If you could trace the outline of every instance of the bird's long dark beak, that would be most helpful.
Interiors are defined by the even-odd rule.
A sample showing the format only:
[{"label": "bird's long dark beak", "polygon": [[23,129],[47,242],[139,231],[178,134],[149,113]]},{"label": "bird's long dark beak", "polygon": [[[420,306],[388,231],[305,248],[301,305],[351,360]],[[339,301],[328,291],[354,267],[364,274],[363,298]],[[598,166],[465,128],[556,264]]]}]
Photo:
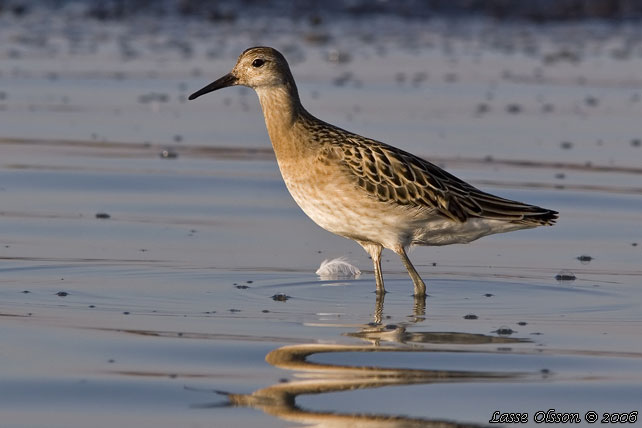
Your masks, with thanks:
[{"label": "bird's long dark beak", "polygon": [[238,78],[231,73],[229,73],[215,81],[201,89],[190,95],[188,99],[193,100],[203,95],[216,90],[226,87],[232,86],[237,84]]}]

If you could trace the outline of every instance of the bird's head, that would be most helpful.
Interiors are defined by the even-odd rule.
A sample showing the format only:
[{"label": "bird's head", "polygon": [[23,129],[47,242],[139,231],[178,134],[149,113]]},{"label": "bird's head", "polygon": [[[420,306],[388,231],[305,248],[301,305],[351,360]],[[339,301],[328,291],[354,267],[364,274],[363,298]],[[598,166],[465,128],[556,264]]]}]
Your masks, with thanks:
[{"label": "bird's head", "polygon": [[269,47],[254,47],[246,50],[240,55],[232,71],[224,76],[189,96],[189,99],[192,100],[202,95],[225,87],[239,85],[250,87],[256,90],[268,87],[279,86],[293,82],[292,76],[287,62],[281,53],[274,49]]}]

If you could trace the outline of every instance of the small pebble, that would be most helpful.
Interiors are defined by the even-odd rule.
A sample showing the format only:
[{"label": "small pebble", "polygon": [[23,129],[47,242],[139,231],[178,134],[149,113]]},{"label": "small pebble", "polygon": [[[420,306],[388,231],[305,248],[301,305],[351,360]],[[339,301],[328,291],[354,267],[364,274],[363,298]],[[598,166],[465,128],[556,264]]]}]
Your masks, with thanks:
[{"label": "small pebble", "polygon": [[463,317],[463,318],[469,320],[473,320],[478,319],[478,316],[474,314],[468,314]]},{"label": "small pebble", "polygon": [[96,213],[95,216],[98,219],[109,219],[111,217],[110,214],[102,212],[98,212],[100,213]]},{"label": "small pebble", "polygon": [[499,334],[497,335],[510,335],[514,333],[516,333],[517,332],[508,327],[504,327],[504,326],[492,332]]},{"label": "small pebble", "polygon": [[580,255],[582,256],[578,256],[577,259],[578,260],[583,264],[591,262],[593,259],[594,258],[588,255]]},{"label": "small pebble", "polygon": [[246,289],[250,288],[249,286],[245,285],[236,285],[235,288],[240,289]]},{"label": "small pebble", "polygon": [[283,293],[279,293],[274,295],[273,294],[272,299],[275,301],[281,301],[283,302],[288,300],[291,297]]},{"label": "small pebble", "polygon": [[164,159],[175,159],[178,157],[178,153],[170,149],[166,149],[168,150],[164,150],[160,153],[160,157]]},{"label": "small pebble", "polygon": [[60,297],[65,297],[69,295],[69,293],[64,291],[60,291],[55,294]]},{"label": "small pebble", "polygon": [[519,324],[517,325],[524,326],[528,324],[529,323],[522,321],[516,323]]},{"label": "small pebble", "polygon": [[572,281],[576,280],[576,276],[570,271],[566,270],[562,270],[564,271],[559,272],[555,277],[556,280],[561,281]]},{"label": "small pebble", "polygon": [[573,147],[573,143],[568,141],[563,141],[565,142],[561,142],[560,145],[561,148],[567,150],[571,149]]}]

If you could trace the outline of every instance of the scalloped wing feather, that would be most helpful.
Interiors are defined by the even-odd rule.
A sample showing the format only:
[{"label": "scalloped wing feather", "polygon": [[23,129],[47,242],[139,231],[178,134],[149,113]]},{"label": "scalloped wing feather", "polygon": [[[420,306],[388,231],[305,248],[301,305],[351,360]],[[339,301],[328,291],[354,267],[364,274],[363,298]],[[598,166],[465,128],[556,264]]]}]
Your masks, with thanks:
[{"label": "scalloped wing feather", "polygon": [[412,207],[425,207],[457,222],[464,222],[468,219],[481,217],[531,225],[552,225],[557,217],[557,212],[531,205],[498,197],[484,192],[463,181],[435,165],[404,151],[374,140],[367,139],[354,134],[345,133],[337,145],[336,135],[331,144],[342,159],[344,164],[357,179],[358,186],[381,201]]}]

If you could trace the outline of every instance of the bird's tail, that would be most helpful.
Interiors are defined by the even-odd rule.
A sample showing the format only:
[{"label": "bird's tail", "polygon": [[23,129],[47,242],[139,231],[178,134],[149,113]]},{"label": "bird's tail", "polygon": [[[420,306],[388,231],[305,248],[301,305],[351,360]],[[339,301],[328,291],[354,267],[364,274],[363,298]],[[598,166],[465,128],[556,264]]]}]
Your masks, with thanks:
[{"label": "bird's tail", "polygon": [[538,226],[543,225],[550,226],[555,224],[560,214],[556,211],[538,207],[533,207],[540,211],[538,212],[536,211],[532,213],[524,213],[524,217],[520,222],[528,224],[533,224]]}]

